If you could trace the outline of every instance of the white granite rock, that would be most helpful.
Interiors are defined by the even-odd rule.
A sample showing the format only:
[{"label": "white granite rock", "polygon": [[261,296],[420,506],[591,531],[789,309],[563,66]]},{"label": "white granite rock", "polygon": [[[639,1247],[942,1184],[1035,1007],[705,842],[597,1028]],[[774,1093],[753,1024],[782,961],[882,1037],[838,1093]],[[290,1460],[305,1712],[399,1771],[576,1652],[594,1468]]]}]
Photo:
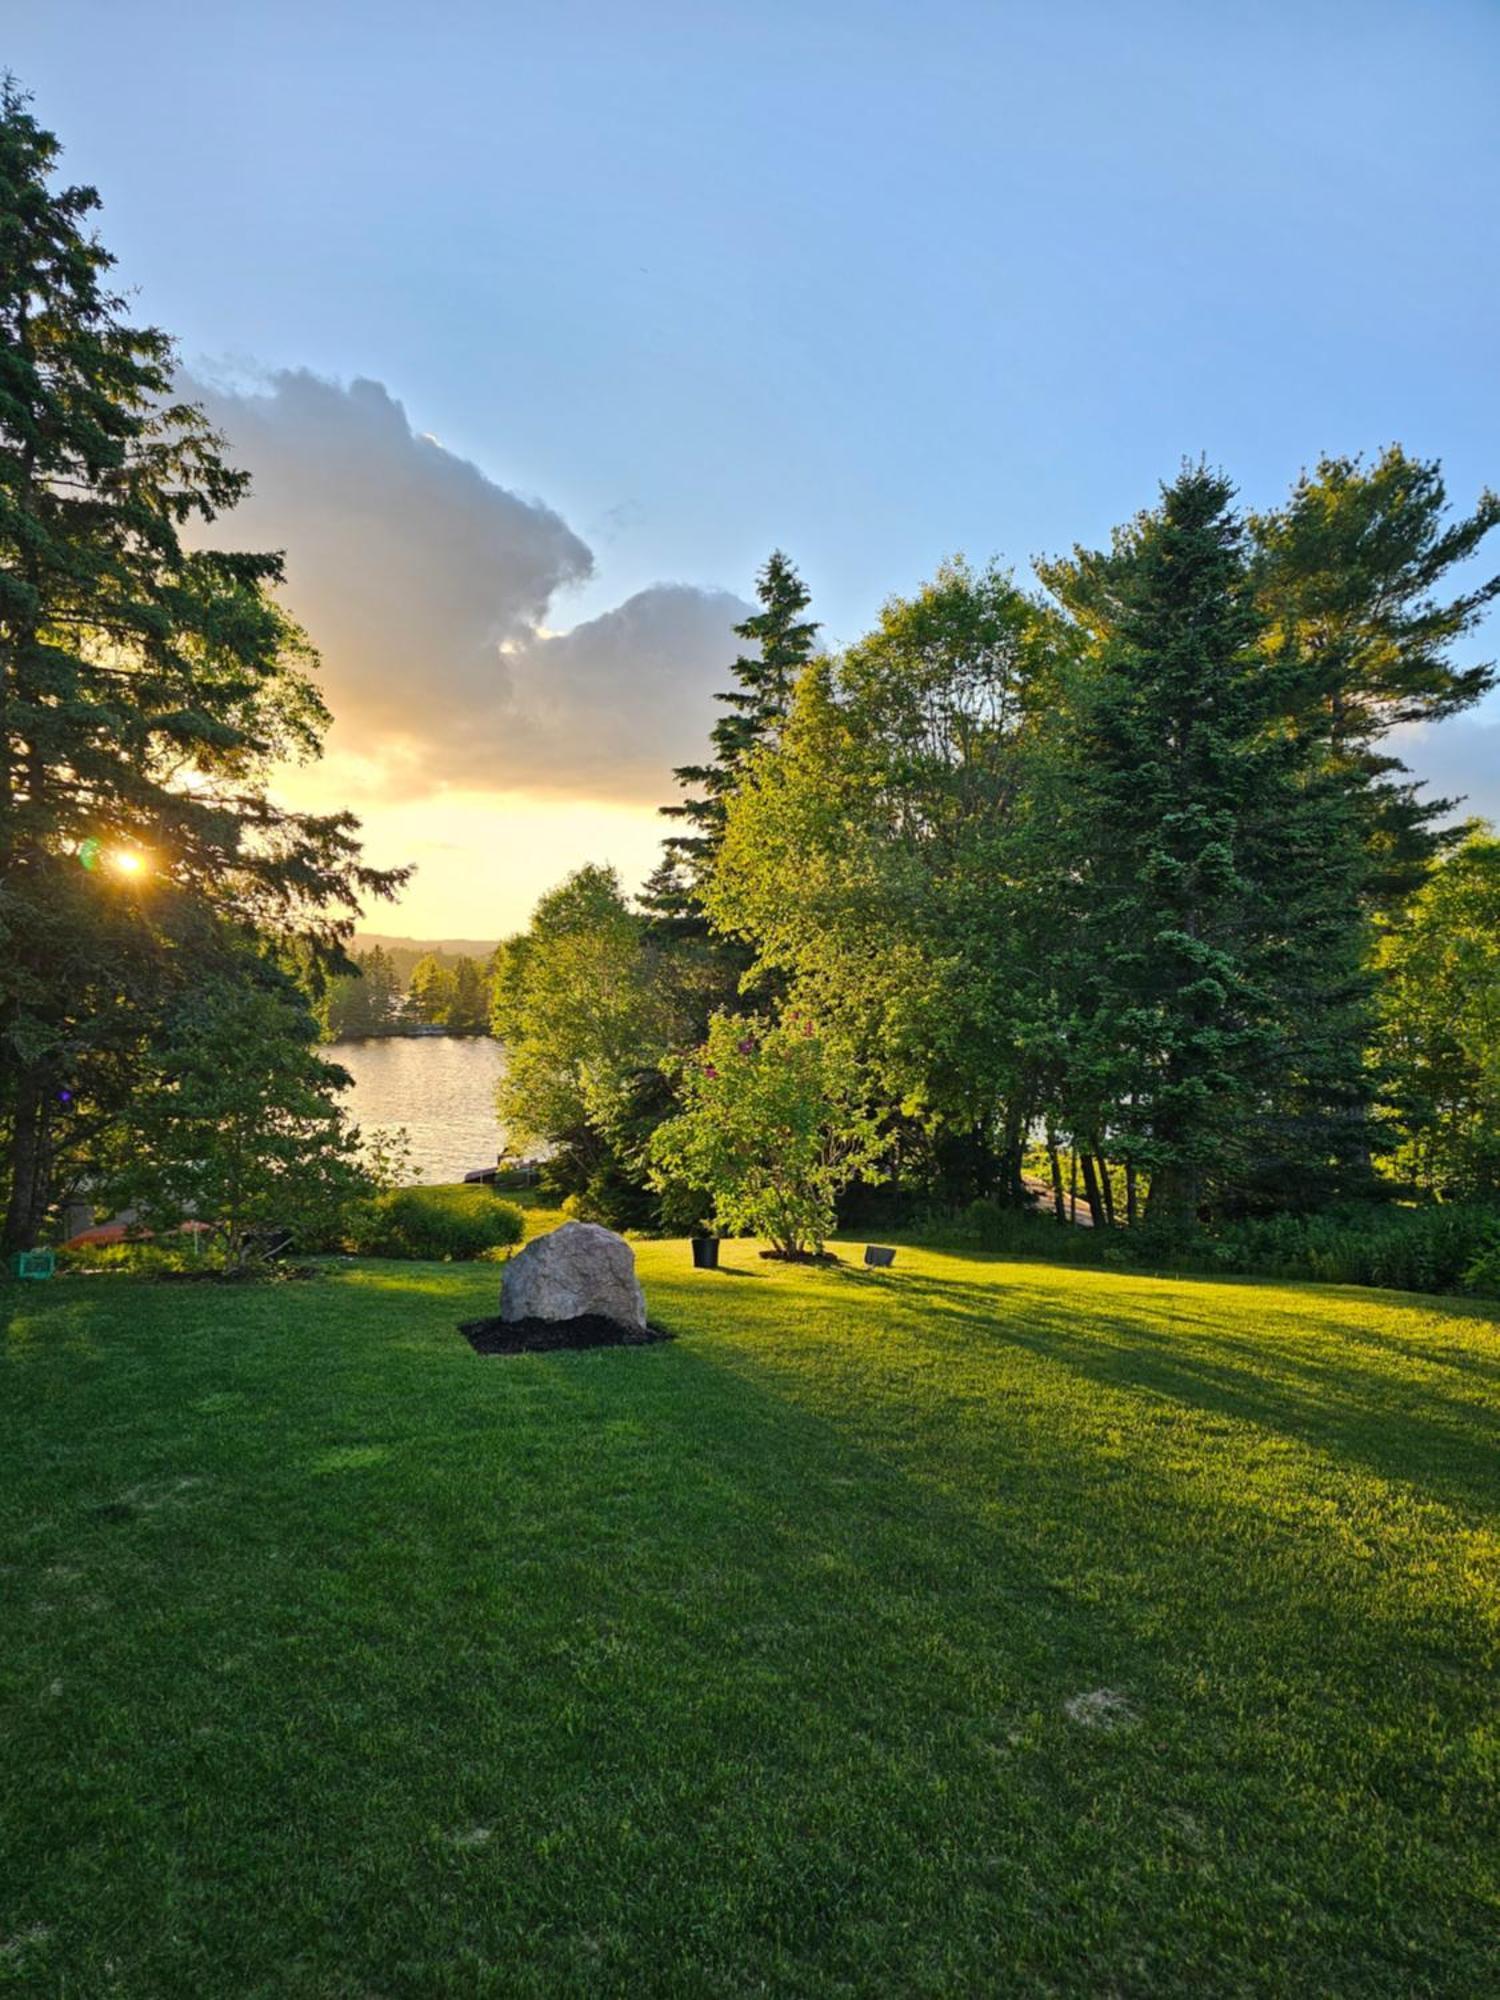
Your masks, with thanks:
[{"label": "white granite rock", "polygon": [[596,1315],[644,1332],[647,1324],[644,1296],[635,1274],[634,1253],[622,1237],[600,1225],[571,1221],[536,1239],[507,1262],[502,1279],[500,1315],[503,1322],[530,1319],[553,1321]]}]

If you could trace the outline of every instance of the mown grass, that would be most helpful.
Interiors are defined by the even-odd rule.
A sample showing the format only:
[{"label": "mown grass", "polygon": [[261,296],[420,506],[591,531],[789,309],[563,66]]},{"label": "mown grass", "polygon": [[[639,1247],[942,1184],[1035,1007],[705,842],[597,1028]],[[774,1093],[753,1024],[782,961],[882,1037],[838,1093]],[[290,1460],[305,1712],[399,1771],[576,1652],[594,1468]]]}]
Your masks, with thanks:
[{"label": "mown grass", "polygon": [[5,1724],[0,1989],[71,1996],[869,1995],[1476,1994],[1496,1990],[1500,1745],[1495,1703],[1500,1326],[1486,1308],[1305,1286],[1158,1279],[903,1249],[894,1271],[786,1269],[728,1244],[720,1274],[693,1273],[684,1244],[637,1245],[652,1314],[680,1337],[653,1348],[481,1360],[453,1329],[492,1306],[494,1267],[359,1264],[310,1283],[237,1291],[84,1278],[5,1290],[0,1397]]}]

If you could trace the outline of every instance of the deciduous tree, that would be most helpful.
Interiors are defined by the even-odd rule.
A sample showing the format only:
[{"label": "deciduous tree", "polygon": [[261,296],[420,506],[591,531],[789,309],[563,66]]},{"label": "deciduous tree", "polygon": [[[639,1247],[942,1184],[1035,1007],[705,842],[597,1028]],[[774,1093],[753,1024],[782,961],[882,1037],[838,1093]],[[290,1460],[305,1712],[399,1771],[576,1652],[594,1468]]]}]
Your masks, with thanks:
[{"label": "deciduous tree", "polygon": [[1381,994],[1379,1055],[1399,1122],[1400,1142],[1391,1162],[1395,1171],[1423,1192],[1443,1199],[1500,1198],[1500,842],[1487,827],[1471,823],[1463,843],[1439,864],[1403,916],[1386,930],[1380,946]]},{"label": "deciduous tree", "polygon": [[1028,884],[1039,863],[1027,808],[1027,767],[1055,668],[1058,625],[996,566],[979,572],[954,561],[911,599],[890,601],[872,635],[806,671],[781,740],[750,760],[728,806],[724,837],[703,897],[719,927],[752,943],[757,973],[789,981],[791,994],[854,1050],[873,1091],[920,1124],[983,1193],[997,1182],[1017,1200],[1023,1141],[1049,1058],[1043,910]]},{"label": "deciduous tree", "polygon": [[715,1016],[706,1045],[681,1064],[682,1111],[659,1127],[650,1142],[653,1182],[663,1191],[682,1183],[711,1197],[716,1227],[725,1232],[761,1235],[784,1257],[818,1252],[835,1226],[835,1196],[855,1178],[879,1179],[884,1144],[878,1120],[863,1107],[855,1068],[841,1051],[818,1032],[811,1018],[795,1013],[776,1023],[758,1016]]}]

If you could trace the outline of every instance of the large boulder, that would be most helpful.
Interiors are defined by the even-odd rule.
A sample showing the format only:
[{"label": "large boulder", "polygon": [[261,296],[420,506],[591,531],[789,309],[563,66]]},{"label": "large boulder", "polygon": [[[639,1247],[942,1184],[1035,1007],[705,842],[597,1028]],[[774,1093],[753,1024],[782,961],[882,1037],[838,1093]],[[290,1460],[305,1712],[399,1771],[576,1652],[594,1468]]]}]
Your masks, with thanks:
[{"label": "large boulder", "polygon": [[622,1237],[597,1224],[570,1221],[534,1241],[507,1262],[502,1279],[500,1320],[562,1321],[596,1316],[644,1333],[647,1324],[644,1296],[635,1274],[634,1253]]}]

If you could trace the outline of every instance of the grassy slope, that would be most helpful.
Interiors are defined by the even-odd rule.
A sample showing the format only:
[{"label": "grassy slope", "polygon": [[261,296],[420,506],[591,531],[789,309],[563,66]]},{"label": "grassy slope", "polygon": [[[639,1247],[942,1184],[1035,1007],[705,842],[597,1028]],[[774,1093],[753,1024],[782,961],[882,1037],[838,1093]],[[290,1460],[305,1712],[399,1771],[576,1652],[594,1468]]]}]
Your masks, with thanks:
[{"label": "grassy slope", "polygon": [[903,1251],[894,1272],[786,1270],[727,1245],[725,1274],[693,1274],[682,1244],[639,1246],[652,1312],[682,1338],[647,1350],[481,1361],[452,1329],[494,1297],[494,1267],[362,1266],[307,1286],[236,1292],[89,1279],[0,1291],[3,1688],[0,1989],[85,1996],[715,1994],[1479,1994],[1495,1974],[1495,1645],[1500,1327],[1486,1310],[1342,1289],[1173,1281]]}]

